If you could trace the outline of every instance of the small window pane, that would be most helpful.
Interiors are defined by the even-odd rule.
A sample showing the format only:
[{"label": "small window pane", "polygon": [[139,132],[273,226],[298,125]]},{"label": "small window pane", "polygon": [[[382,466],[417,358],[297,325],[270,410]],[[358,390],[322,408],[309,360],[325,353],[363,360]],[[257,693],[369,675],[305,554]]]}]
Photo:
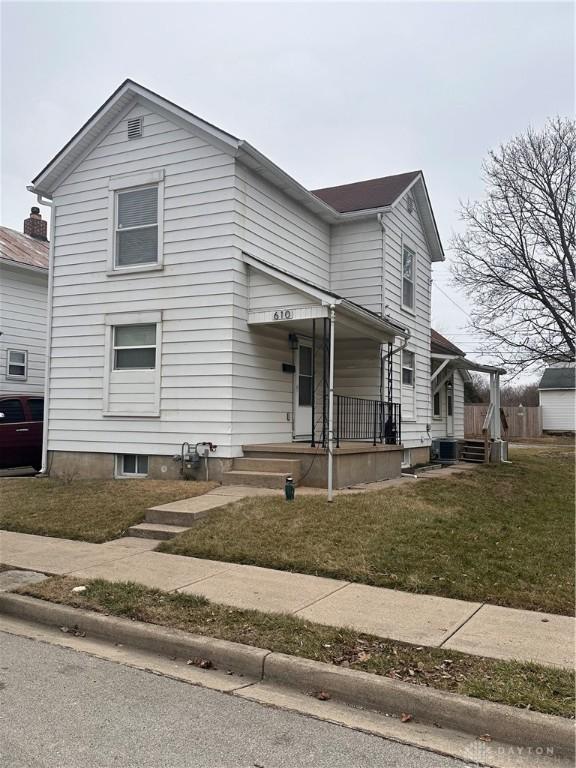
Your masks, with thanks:
[{"label": "small window pane", "polygon": [[120,348],[115,350],[114,361],[114,368],[118,370],[127,369],[154,369],[156,358],[156,348],[144,348],[124,349]]},{"label": "small window pane", "polygon": [[115,347],[127,347],[155,345],[156,341],[156,324],[150,324],[148,325],[133,325],[117,326],[115,329]]},{"label": "small window pane", "polygon": [[125,474],[136,474],[136,461],[137,457],[134,455],[123,455],[123,461],[122,472]]},{"label": "small window pane", "polygon": [[434,394],[433,403],[433,415],[436,416],[440,416],[441,414],[440,397],[440,392],[438,392]]},{"label": "small window pane", "polygon": [[117,231],[116,266],[127,266],[139,264],[143,264],[156,263],[158,259],[158,231],[157,224],[146,228],[121,231]]},{"label": "small window pane", "polygon": [[403,281],[403,291],[402,302],[405,307],[413,308],[414,304],[414,288],[413,283],[405,279]]},{"label": "small window pane", "polygon": [[299,376],[299,389],[298,402],[299,406],[312,406],[312,378],[308,376]]},{"label": "small window pane", "polygon": [[299,372],[301,375],[310,376],[312,373],[312,348],[304,346],[299,346]]},{"label": "small window pane", "polygon": [[0,413],[5,415],[0,418],[0,424],[21,422],[25,421],[25,417],[23,407],[20,399],[8,399],[0,401]]},{"label": "small window pane", "polygon": [[414,252],[406,246],[404,246],[403,253],[403,276],[411,281],[413,278]]},{"label": "small window pane", "polygon": [[158,189],[156,186],[118,193],[118,229],[122,229],[130,227],[142,226],[152,224],[156,224],[158,219]]},{"label": "small window pane", "polygon": [[447,415],[452,417],[453,413],[453,399],[451,394],[447,394]]},{"label": "small window pane", "polygon": [[144,475],[148,473],[148,456],[137,456],[137,473]]},{"label": "small window pane", "polygon": [[43,398],[29,398],[28,403],[31,414],[32,421],[43,421],[44,417],[44,402]]}]

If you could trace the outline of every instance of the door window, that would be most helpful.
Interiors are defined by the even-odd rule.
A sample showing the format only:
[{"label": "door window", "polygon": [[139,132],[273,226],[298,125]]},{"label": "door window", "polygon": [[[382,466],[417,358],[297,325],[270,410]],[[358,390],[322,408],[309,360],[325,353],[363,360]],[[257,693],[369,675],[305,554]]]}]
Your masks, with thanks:
[{"label": "door window", "polygon": [[25,420],[24,410],[20,399],[8,399],[0,401],[0,424],[24,422]]},{"label": "door window", "polygon": [[313,393],[312,390],[312,351],[311,347],[299,345],[299,371],[298,406],[311,406]]}]

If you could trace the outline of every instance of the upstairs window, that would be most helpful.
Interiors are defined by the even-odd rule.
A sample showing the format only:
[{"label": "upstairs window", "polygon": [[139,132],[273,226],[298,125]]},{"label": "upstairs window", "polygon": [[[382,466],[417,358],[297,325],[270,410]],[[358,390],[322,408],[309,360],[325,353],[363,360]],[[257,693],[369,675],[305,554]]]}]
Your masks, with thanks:
[{"label": "upstairs window", "polygon": [[113,370],[156,369],[156,324],[139,324],[137,325],[121,325],[113,328]]},{"label": "upstairs window", "polygon": [[158,209],[158,185],[116,192],[115,264],[118,267],[127,267],[157,263],[159,251]]},{"label": "upstairs window", "polygon": [[7,355],[6,378],[14,380],[25,381],[27,378],[27,352],[23,350],[7,350]]},{"label": "upstairs window", "polygon": [[409,246],[403,245],[402,272],[402,307],[414,310],[415,286],[415,264],[416,254]]}]

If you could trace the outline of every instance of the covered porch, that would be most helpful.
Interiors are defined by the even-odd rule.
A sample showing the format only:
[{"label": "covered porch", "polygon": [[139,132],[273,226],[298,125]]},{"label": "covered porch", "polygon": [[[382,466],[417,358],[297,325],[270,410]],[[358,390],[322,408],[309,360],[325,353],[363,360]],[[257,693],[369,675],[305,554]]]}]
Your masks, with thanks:
[{"label": "covered porch", "polygon": [[292,377],[292,439],[289,444],[280,434],[278,442],[243,445],[244,455],[300,455],[303,467],[308,465],[310,456],[314,457],[314,468],[308,470],[306,483],[326,487],[331,498],[332,489],[399,475],[401,460],[401,405],[392,398],[392,367],[395,354],[408,334],[406,330],[342,297],[316,287],[245,254],[249,272],[248,327],[262,333],[268,331],[285,340],[289,359],[282,363],[282,371]]},{"label": "covered porch", "polygon": [[464,454],[468,451],[473,456],[480,457],[485,463],[506,461],[508,454],[507,449],[506,434],[508,426],[505,415],[500,403],[500,377],[506,373],[505,369],[495,366],[481,364],[467,359],[462,355],[451,354],[432,350],[431,355],[432,367],[431,380],[433,412],[435,408],[435,399],[445,386],[449,386],[455,370],[467,376],[472,372],[488,374],[490,383],[489,388],[490,395],[488,408],[482,428],[482,439],[478,441],[463,439],[463,445]]}]

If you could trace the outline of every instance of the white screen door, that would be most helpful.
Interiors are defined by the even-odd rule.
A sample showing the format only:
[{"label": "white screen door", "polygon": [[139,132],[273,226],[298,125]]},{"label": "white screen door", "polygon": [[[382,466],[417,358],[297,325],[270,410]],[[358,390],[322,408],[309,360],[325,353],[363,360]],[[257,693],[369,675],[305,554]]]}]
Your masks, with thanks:
[{"label": "white screen door", "polygon": [[296,368],[294,376],[294,438],[299,439],[310,439],[312,431],[312,414],[313,380],[312,346],[305,342],[299,341],[296,357]]}]

